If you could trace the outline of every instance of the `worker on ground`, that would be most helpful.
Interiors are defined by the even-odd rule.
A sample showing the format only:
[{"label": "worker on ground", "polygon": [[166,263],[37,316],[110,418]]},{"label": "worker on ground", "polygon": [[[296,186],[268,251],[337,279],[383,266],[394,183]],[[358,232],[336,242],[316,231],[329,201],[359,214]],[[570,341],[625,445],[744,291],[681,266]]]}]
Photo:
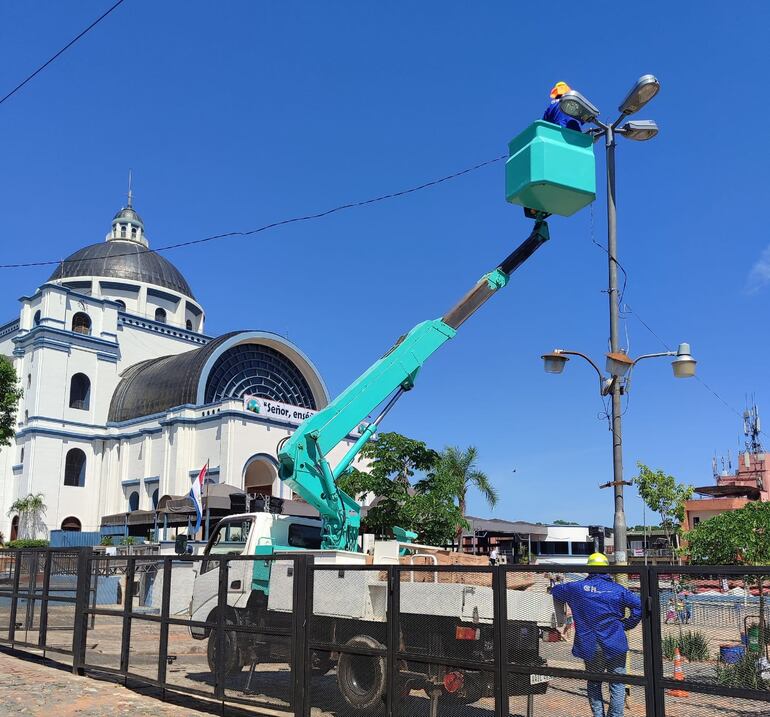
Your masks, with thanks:
[{"label": "worker on ground", "polygon": [[[575,633],[572,655],[584,660],[586,672],[624,674],[628,649],[628,641],[624,631],[633,629],[641,620],[641,603],[639,597],[614,581],[608,573],[591,573],[584,580],[555,585],[551,591],[553,598],[568,605],[574,617]],[[619,682],[609,682],[610,702],[606,714],[602,694],[602,682],[589,681],[587,691],[593,717],[624,717],[625,685]],[[588,566],[609,566],[607,556],[601,553],[594,553],[588,559]],[[630,615],[626,617],[626,609],[630,610]]]},{"label": "worker on ground", "polygon": [[572,89],[564,82],[560,81],[555,84],[550,93],[551,102],[543,115],[543,120],[564,127],[578,131],[582,131],[582,124],[579,120],[564,113],[560,108],[559,102],[562,96]]},{"label": "worker on ground", "polygon": [[499,559],[499,551],[497,546],[495,545],[489,554],[489,564],[492,566],[497,566]]}]

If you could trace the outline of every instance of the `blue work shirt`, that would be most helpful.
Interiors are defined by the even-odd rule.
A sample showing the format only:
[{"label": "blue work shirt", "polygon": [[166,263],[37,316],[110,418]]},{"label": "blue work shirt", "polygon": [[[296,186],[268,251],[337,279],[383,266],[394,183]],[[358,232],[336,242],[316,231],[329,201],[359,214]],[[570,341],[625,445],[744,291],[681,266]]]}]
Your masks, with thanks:
[{"label": "blue work shirt", "polygon": [[[575,638],[572,652],[574,656],[586,660],[593,658],[599,644],[606,658],[618,657],[628,652],[628,643],[625,631],[634,628],[641,620],[641,601],[637,595],[614,581],[609,575],[596,573],[580,581],[558,584],[552,588],[552,597],[556,600],[567,603],[573,612],[575,627]],[[631,609],[630,617],[625,617],[625,608]]]},{"label": "blue work shirt", "polygon": [[543,114],[543,120],[564,127],[578,131],[582,131],[582,123],[577,119],[568,115],[561,110],[559,104],[559,100],[553,100]]}]

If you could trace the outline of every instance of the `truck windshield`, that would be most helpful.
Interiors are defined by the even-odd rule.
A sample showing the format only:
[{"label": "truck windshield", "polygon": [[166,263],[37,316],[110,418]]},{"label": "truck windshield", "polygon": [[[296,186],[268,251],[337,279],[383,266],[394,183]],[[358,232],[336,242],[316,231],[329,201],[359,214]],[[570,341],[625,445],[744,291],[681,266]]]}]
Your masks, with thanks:
[{"label": "truck windshield", "polygon": [[223,521],[219,523],[210,539],[205,551],[205,555],[230,554],[241,554],[245,548],[248,536],[252,523],[252,519],[239,519],[241,520]]}]

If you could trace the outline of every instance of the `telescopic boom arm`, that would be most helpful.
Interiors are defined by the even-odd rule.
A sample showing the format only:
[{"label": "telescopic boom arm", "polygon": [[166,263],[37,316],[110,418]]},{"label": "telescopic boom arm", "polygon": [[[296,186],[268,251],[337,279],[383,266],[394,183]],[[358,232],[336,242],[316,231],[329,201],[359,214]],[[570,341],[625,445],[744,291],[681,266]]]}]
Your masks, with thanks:
[{"label": "telescopic boom arm", "polygon": [[[279,476],[291,489],[319,511],[323,521],[322,548],[357,551],[360,522],[360,505],[337,486],[337,480],[350,466],[361,449],[375,434],[380,423],[403,393],[413,387],[417,374],[428,357],[456,334],[458,328],[495,293],[506,285],[512,273],[550,238],[547,223],[542,219],[538,219],[530,236],[494,270],[483,276],[467,294],[441,318],[422,322],[398,340],[392,348],[326,407],[303,422],[279,449]],[[337,465],[331,467],[328,457],[333,449],[360,426],[361,434]],[[372,423],[361,425],[362,421],[387,400],[385,407]]]}]

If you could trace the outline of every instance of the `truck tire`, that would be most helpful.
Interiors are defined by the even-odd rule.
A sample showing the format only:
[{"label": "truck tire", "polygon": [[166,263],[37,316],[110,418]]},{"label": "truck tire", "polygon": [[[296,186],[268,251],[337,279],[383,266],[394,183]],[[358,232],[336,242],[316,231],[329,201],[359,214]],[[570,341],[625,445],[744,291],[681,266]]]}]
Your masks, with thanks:
[{"label": "truck tire", "polygon": [[[384,655],[374,656],[357,655],[344,652],[339,655],[337,666],[337,681],[340,692],[347,703],[352,707],[358,710],[371,710],[381,705],[385,694],[386,684],[386,659]],[[345,646],[349,648],[381,649],[385,647],[368,635],[359,635],[349,639]]]},{"label": "truck tire", "polygon": [[[238,643],[238,636],[236,632],[226,629],[224,633],[224,664],[225,676],[229,677],[241,671],[243,666],[242,657]],[[212,674],[216,675],[217,646],[217,634],[215,629],[211,629],[207,647],[207,658],[209,668]],[[232,617],[225,618],[225,626],[231,626],[236,623]]]}]

